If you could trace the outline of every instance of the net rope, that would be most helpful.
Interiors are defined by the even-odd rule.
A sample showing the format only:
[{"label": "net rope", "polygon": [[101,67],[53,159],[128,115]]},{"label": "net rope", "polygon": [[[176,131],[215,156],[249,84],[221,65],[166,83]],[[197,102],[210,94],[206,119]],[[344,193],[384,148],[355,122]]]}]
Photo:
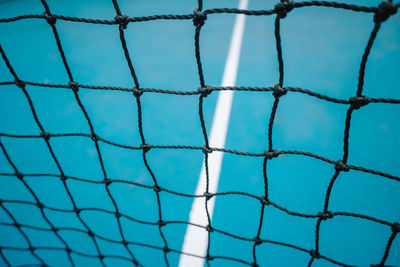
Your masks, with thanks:
[{"label": "net rope", "polygon": [[[330,211],[329,207],[331,192],[335,182],[341,173],[351,170],[373,174],[400,182],[400,177],[368,168],[348,164],[350,127],[352,114],[366,105],[372,103],[400,104],[400,99],[373,98],[363,95],[364,76],[367,60],[376,37],[383,22],[396,13],[400,3],[395,4],[391,1],[383,1],[376,7],[370,7],[323,1],[314,1],[296,2],[284,0],[276,4],[273,10],[243,10],[232,8],[220,8],[204,10],[202,0],[198,0],[198,5],[193,14],[175,15],[158,15],[138,17],[130,17],[123,14],[116,0],[112,0],[116,16],[110,20],[73,17],[54,14],[45,0],[41,0],[45,14],[32,14],[0,19],[0,23],[7,23],[27,19],[45,19],[50,26],[69,81],[68,84],[50,84],[25,81],[17,75],[5,50],[0,46],[0,53],[14,80],[0,82],[0,85],[15,85],[21,89],[27,100],[35,122],[41,131],[41,135],[18,135],[7,133],[0,133],[0,147],[14,173],[0,173],[3,176],[11,176],[21,181],[34,198],[35,202],[29,201],[0,199],[0,207],[11,219],[12,223],[0,222],[0,224],[15,227],[27,242],[28,247],[0,246],[0,256],[7,265],[11,266],[4,252],[5,250],[22,251],[29,251],[37,261],[34,265],[48,266],[46,262],[36,251],[43,250],[57,250],[66,252],[71,266],[76,266],[72,254],[99,259],[102,265],[106,266],[104,258],[115,258],[128,261],[136,266],[144,266],[138,261],[136,252],[128,245],[134,245],[163,251],[166,266],[170,266],[168,253],[184,254],[204,259],[208,267],[214,259],[232,261],[257,267],[257,247],[264,243],[287,247],[309,254],[308,267],[317,259],[324,260],[344,267],[349,265],[321,254],[319,246],[320,227],[323,222],[338,216],[348,216],[381,224],[391,228],[391,233],[384,247],[381,260],[370,266],[385,266],[393,242],[400,230],[400,222],[391,222],[361,214],[345,212]],[[305,89],[294,87],[284,87],[284,65],[280,32],[280,23],[289,13],[298,8],[315,6],[349,10],[356,12],[364,12],[373,14],[373,27],[360,64],[356,95],[348,99],[339,99]],[[201,30],[208,16],[221,13],[243,14],[249,16],[275,16],[275,35],[277,56],[279,67],[279,83],[272,87],[243,87],[231,86],[223,87],[206,85],[201,59],[199,42]],[[154,20],[192,20],[195,28],[194,42],[199,81],[199,89],[195,91],[180,91],[149,88],[141,88],[127,47],[124,31],[130,23]],[[318,99],[348,106],[345,121],[342,158],[337,161],[310,152],[293,150],[275,150],[273,144],[273,127],[280,100],[287,92],[304,94]],[[268,123],[268,150],[256,153],[209,146],[208,135],[203,112],[203,102],[209,94],[223,90],[262,92],[271,92],[274,100]],[[74,79],[56,27],[57,20],[118,26],[120,40],[126,61],[134,84],[134,88],[86,85],[80,84]],[[267,163],[285,154],[300,155],[317,159],[333,165],[334,171],[326,192],[323,210],[315,214],[308,214],[292,211],[276,203],[268,197]],[[143,93],[152,93],[199,96],[198,107],[199,119],[204,140],[204,146],[176,145],[159,145],[147,144],[142,123],[141,97]],[[97,135],[90,117],[78,94],[80,89],[97,90],[113,90],[131,92],[137,105],[138,127],[141,143],[138,147],[113,142]],[[206,174],[206,187],[203,195],[195,195],[178,192],[160,186],[147,158],[147,153],[152,149],[182,149],[203,151]],[[239,191],[211,193],[208,188],[208,154],[216,151],[244,156],[263,158],[264,196],[259,196]],[[46,131],[37,114],[33,101],[26,89],[27,85],[32,86],[65,88],[72,91],[90,129],[90,134],[78,133],[53,134]],[[213,227],[208,210],[208,201],[215,196],[237,195],[258,200],[260,204],[260,217],[256,237],[244,237]],[[91,138],[95,147],[103,176],[103,181],[95,181],[79,177],[72,177],[65,173],[51,145],[51,139],[73,136]],[[315,245],[311,250],[293,244],[261,238],[265,206],[271,206],[293,216],[317,219],[315,230]],[[153,187],[136,182],[109,178],[105,169],[99,141],[118,147],[141,151],[144,164],[153,181]],[[30,138],[43,139],[59,173],[21,173],[4,145],[2,138]],[[158,222],[145,221],[120,212],[117,204],[108,187],[115,182],[138,186],[153,191],[157,198]],[[208,222],[207,226],[199,225],[185,221],[163,221],[162,205],[159,192],[163,192],[189,198],[204,198]],[[170,247],[162,228],[172,224],[191,225],[208,230],[208,244],[206,256],[190,254]],[[31,186],[25,181],[25,177],[39,177],[42,176],[52,177],[61,180],[74,209],[62,209],[53,207],[48,203],[42,203]],[[67,180],[73,180],[104,185],[108,196],[113,204],[114,211],[97,208],[79,208],[67,184]],[[252,263],[233,257],[210,255],[210,243],[212,232],[253,243]],[[97,211],[115,216],[122,240],[113,240],[98,234],[90,228],[81,215],[84,211]],[[120,222],[121,218],[140,223],[157,227],[164,246],[160,246],[127,240]],[[40,227],[19,223],[7,206],[8,202],[38,207],[49,227]],[[97,254],[88,254],[72,249],[59,233],[62,231],[74,231],[87,234],[95,246]],[[45,210],[51,210],[68,213],[75,213],[85,229],[66,227],[56,227],[46,215]],[[64,248],[55,247],[33,246],[26,229],[34,229],[45,232],[53,232],[57,239],[63,244]],[[101,252],[97,239],[123,245],[129,256],[111,255]]]}]

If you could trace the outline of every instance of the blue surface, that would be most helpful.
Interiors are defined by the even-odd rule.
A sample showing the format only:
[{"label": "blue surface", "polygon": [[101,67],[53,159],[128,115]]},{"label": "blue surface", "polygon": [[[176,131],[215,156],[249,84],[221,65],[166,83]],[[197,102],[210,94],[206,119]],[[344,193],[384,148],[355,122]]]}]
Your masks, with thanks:
[{"label": "blue surface", "polygon": [[[282,44],[285,67],[284,85],[304,88],[334,97],[346,99],[356,94],[360,60],[373,25],[372,15],[322,7],[294,9],[281,23]],[[125,35],[141,87],[181,90],[195,90],[199,86],[194,50],[194,28],[191,21],[154,21],[129,24]],[[347,106],[327,102],[298,93],[289,93],[281,99],[275,122],[273,140],[275,149],[308,151],[336,160],[342,158],[344,122]],[[75,80],[82,84],[132,87],[133,83],[122,50],[116,25],[98,25],[60,21],[56,24],[66,56]],[[400,105],[370,104],[354,112],[350,132],[349,164],[365,167],[400,176],[400,140]],[[44,20],[31,19],[8,23],[0,23],[0,42],[20,78],[29,81],[55,84],[68,82],[68,77],[62,64],[51,29]],[[292,155],[285,155],[268,162],[270,199],[292,211],[315,214],[322,210],[327,186],[334,172],[333,165],[308,157]],[[147,143],[163,145],[204,145],[198,115],[198,96],[180,96],[146,93],[142,97],[144,135]],[[379,262],[391,232],[388,226],[356,218],[338,216],[321,224],[320,253],[344,263],[365,266]],[[341,173],[333,188],[329,209],[368,215],[391,222],[400,221],[400,182],[352,170],[347,173]],[[134,97],[127,92],[80,89],[79,94],[99,136],[118,143],[137,146],[141,143],[137,127],[137,111]],[[274,33],[274,16],[247,17],[237,83],[244,86],[271,86],[278,82],[278,69]],[[400,14],[396,14],[382,25],[367,62],[364,95],[399,99],[400,55]],[[267,149],[267,127],[273,100],[271,93],[235,92],[226,147],[243,151],[261,152]],[[46,132],[54,133],[90,133],[89,127],[71,91],[66,89],[26,86]],[[194,194],[203,158],[202,151],[152,149],[147,157],[161,187],[189,194]],[[234,20],[234,14],[209,15],[201,34],[201,53],[206,84],[220,85]],[[240,196],[217,196],[213,220],[213,227],[250,238],[256,237],[261,207],[257,200]],[[50,141],[65,173],[72,176],[98,181],[103,179],[93,140],[85,137],[53,137]],[[290,216],[272,207],[266,207],[261,238],[290,243],[309,249],[314,249],[315,225],[317,220]],[[218,191],[245,191],[259,196],[263,195],[262,158],[225,154]],[[12,134],[40,134],[21,90],[14,85],[0,86],[0,132]],[[2,142],[21,173],[59,173],[42,139],[20,139],[1,137]],[[108,177],[154,185],[143,164],[140,151],[119,148],[99,142]],[[156,222],[158,218],[155,191],[120,183],[109,186],[121,212],[141,220]],[[120,1],[121,12],[133,16],[160,14],[190,14],[197,1]],[[115,14],[111,1],[49,1],[52,13],[80,17],[112,19]],[[272,244],[263,244],[257,248],[257,258],[261,266],[306,266],[310,258],[308,254]],[[71,209],[72,205],[59,179],[50,177],[25,177],[43,204],[62,209]],[[67,184],[78,206],[115,210],[102,185],[68,180]],[[216,233],[211,233],[211,255],[232,256],[252,263],[252,242],[241,241]],[[164,220],[188,221],[192,199],[160,192]],[[114,216],[95,211],[84,211],[81,216],[97,234],[117,241],[121,239]],[[157,227],[144,225],[121,218],[122,226],[128,240],[163,246]],[[0,199],[34,201],[33,197],[20,181],[14,177],[2,175],[0,179]],[[0,19],[23,14],[42,14],[44,10],[39,1],[4,1],[0,2]],[[19,223],[49,228],[36,206],[5,203]],[[87,235],[72,231],[60,231],[61,235],[74,250],[96,255],[93,244]],[[144,266],[164,266],[163,251],[131,245],[133,252]],[[0,225],[0,246],[28,247],[22,235],[13,227]],[[44,210],[55,226],[84,229],[75,214]],[[34,246],[62,247],[61,242],[51,233],[24,228]],[[186,228],[184,224],[171,224],[163,228],[170,247],[180,251]],[[2,250],[12,265],[38,263],[27,251]],[[65,252],[38,250],[38,254],[51,265],[67,266],[69,262]],[[101,252],[129,257],[123,246],[98,239]],[[204,111],[208,130],[211,124],[217,93],[212,93],[205,101]],[[394,239],[387,265],[400,266],[400,237]],[[99,260],[72,254],[77,266],[99,266]],[[237,1],[222,0],[217,2],[205,1],[204,8],[237,7]],[[250,0],[249,9],[272,9],[275,1]],[[0,173],[14,173],[4,156],[0,152]],[[0,65],[0,81],[13,81],[2,59]],[[243,264],[216,259],[212,266],[238,266]],[[129,266],[128,262],[116,259],[105,259],[106,263],[113,266]],[[169,252],[168,257],[172,266],[178,266],[179,254]],[[354,4],[377,6],[379,1],[352,0]],[[313,266],[334,266],[325,260],[315,260]],[[10,218],[0,209],[0,222],[11,222]]]}]

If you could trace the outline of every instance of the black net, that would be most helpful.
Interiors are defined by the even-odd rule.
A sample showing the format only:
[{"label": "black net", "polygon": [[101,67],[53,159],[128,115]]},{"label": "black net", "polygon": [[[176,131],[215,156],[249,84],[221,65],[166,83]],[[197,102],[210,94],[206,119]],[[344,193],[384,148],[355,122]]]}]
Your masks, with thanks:
[{"label": "black net", "polygon": [[[340,173],[352,170],[368,173],[400,181],[400,177],[370,169],[348,164],[349,136],[352,114],[369,103],[400,104],[400,99],[373,98],[363,95],[364,72],[369,53],[382,23],[395,13],[400,5],[385,0],[377,7],[367,7],[334,2],[316,1],[296,2],[284,0],[279,3],[271,10],[244,10],[229,8],[202,10],[202,1],[200,0],[193,14],[179,15],[158,15],[142,17],[130,17],[122,13],[116,0],[112,1],[115,9],[116,17],[110,20],[81,18],[53,14],[45,0],[41,0],[45,13],[37,15],[33,14],[0,19],[1,24],[26,19],[45,19],[52,30],[64,66],[69,79],[69,84],[48,84],[26,81],[15,72],[12,65],[12,59],[7,57],[7,53],[0,45],[0,51],[3,59],[15,81],[2,81],[0,85],[15,85],[21,89],[26,98],[35,121],[41,131],[41,135],[16,135],[1,133],[0,137],[17,138],[41,138],[45,143],[60,173],[50,175],[61,180],[74,208],[70,210],[63,210],[52,207],[50,203],[43,203],[24,179],[29,176],[50,176],[46,174],[25,174],[20,172],[18,167],[7,152],[7,148],[0,138],[0,147],[8,162],[13,167],[14,173],[0,173],[4,176],[13,176],[21,181],[34,198],[35,202],[0,199],[0,207],[11,219],[13,223],[0,222],[3,225],[15,226],[30,247],[18,247],[4,246],[0,247],[0,255],[5,263],[11,266],[4,252],[8,250],[21,251],[29,251],[41,266],[47,265],[45,260],[36,252],[43,250],[59,250],[67,253],[70,265],[75,266],[72,253],[87,257],[98,258],[104,266],[104,258],[116,258],[127,261],[137,266],[142,265],[131,245],[143,246],[151,250],[161,250],[164,254],[165,264],[169,266],[169,253],[188,254],[176,248],[170,247],[163,231],[163,227],[173,222],[163,220],[160,192],[164,192],[190,198],[204,198],[206,211],[208,216],[208,226],[192,225],[203,228],[208,231],[208,247],[206,255],[189,255],[206,259],[206,265],[210,266],[212,260],[235,261],[246,265],[257,266],[257,246],[266,243],[283,246],[309,254],[309,267],[317,259],[343,266],[347,264],[320,254],[319,244],[320,224],[337,216],[350,216],[384,225],[392,230],[385,247],[376,249],[382,250],[382,257],[376,266],[384,266],[390,252],[392,243],[400,229],[400,223],[387,221],[365,215],[345,212],[333,212],[329,210],[329,202],[332,188]],[[280,30],[280,21],[297,8],[321,6],[358,12],[373,13],[373,28],[362,58],[359,71],[358,88],[355,96],[348,99],[337,99],[308,90],[294,87],[284,87],[284,63],[282,57]],[[273,87],[219,87],[206,85],[201,61],[199,41],[202,27],[208,16],[222,13],[244,14],[250,16],[275,16],[275,36],[279,67],[279,83]],[[175,91],[140,87],[125,39],[124,31],[130,23],[154,20],[192,20],[195,28],[194,45],[200,85],[198,91]],[[147,152],[152,149],[184,149],[199,150],[204,153],[206,176],[208,185],[208,155],[214,151],[237,154],[243,156],[263,158],[263,173],[265,188],[264,196],[253,195],[245,192],[224,192],[212,193],[205,187],[203,195],[192,195],[167,189],[160,186],[147,160]],[[289,92],[297,92],[326,101],[348,106],[345,122],[343,145],[343,157],[337,161],[308,152],[291,150],[274,150],[272,135],[275,116],[281,97]],[[268,150],[260,153],[252,153],[222,148],[210,147],[203,112],[203,103],[208,95],[215,91],[223,90],[269,92],[273,93],[274,101],[268,124]],[[84,23],[119,25],[119,34],[122,47],[134,84],[133,88],[98,86],[78,84],[74,79],[56,27],[57,20],[63,20]],[[98,211],[114,215],[118,223],[119,231],[122,237],[121,241],[110,240],[98,234],[90,228],[81,215],[87,208],[78,208],[66,181],[76,179],[93,184],[92,180],[72,177],[65,173],[52,147],[52,137],[78,136],[92,139],[95,146],[104,177],[103,181],[95,183],[104,184],[106,191],[114,206],[114,211],[95,208]],[[268,195],[267,162],[275,159],[284,154],[295,154],[314,158],[332,164],[335,171],[326,191],[324,209],[317,214],[305,214],[291,211],[275,203]],[[204,146],[196,146],[154,145],[146,143],[142,122],[141,95],[148,92],[164,94],[187,95],[199,95],[198,112],[204,140]],[[79,92],[80,88],[95,90],[117,90],[131,92],[137,104],[138,126],[141,142],[140,146],[130,146],[109,141],[97,135],[90,117],[81,101]],[[47,132],[36,112],[35,105],[26,89],[26,85],[66,88],[71,90],[90,128],[90,134],[79,133],[55,134]],[[256,237],[244,237],[213,227],[206,204],[211,198],[221,195],[240,195],[260,200],[261,213]],[[315,247],[311,249],[300,247],[293,244],[262,239],[260,235],[263,225],[264,210],[266,206],[271,206],[293,216],[317,219],[315,230]],[[103,142],[123,148],[142,151],[143,162],[154,183],[153,187],[129,181],[108,179],[105,168],[99,142]],[[156,194],[158,206],[158,222],[145,222],[120,212],[118,206],[109,189],[111,183],[126,183],[146,188]],[[57,228],[45,214],[46,209],[75,214],[80,221],[86,229],[67,229],[88,234],[97,251],[96,256],[72,249],[59,233],[67,228]],[[210,243],[211,233],[224,235],[253,243],[253,261],[249,262],[233,257],[210,255]],[[156,226],[164,243],[163,247],[127,240],[120,222],[120,217],[140,223]],[[8,202],[37,206],[49,227],[43,228],[19,223],[7,207]],[[34,229],[51,232],[63,243],[64,248],[33,246],[26,229]],[[108,254],[99,248],[98,239],[121,244],[125,247],[129,257]],[[190,225],[190,222],[177,222]]]}]

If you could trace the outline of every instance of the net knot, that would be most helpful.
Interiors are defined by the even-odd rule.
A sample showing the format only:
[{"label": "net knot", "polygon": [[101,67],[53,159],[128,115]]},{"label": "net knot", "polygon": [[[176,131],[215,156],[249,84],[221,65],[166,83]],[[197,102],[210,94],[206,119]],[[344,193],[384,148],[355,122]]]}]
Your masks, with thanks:
[{"label": "net knot", "polygon": [[140,147],[143,151],[145,153],[147,153],[151,148],[149,144],[141,144]]},{"label": "net knot", "polygon": [[17,223],[15,223],[14,226],[19,229],[20,227],[21,229],[21,225]]},{"label": "net knot", "polygon": [[19,88],[23,89],[25,86],[25,82],[22,81],[18,79],[15,79],[14,82]]},{"label": "net knot", "polygon": [[90,237],[94,237],[94,233],[90,231],[88,231],[88,234]]},{"label": "net knot", "polygon": [[273,93],[274,97],[278,98],[286,94],[287,92],[287,90],[283,88],[278,84],[276,84],[273,88]]},{"label": "net knot", "polygon": [[210,200],[214,195],[213,194],[208,192],[204,192],[203,196],[207,199],[205,200]]},{"label": "net knot", "polygon": [[47,23],[51,25],[55,25],[56,21],[56,19],[53,15],[46,12],[44,12],[43,15],[44,18],[46,19]]},{"label": "net knot", "polygon": [[119,218],[122,216],[119,212],[116,212],[115,215],[118,219]]},{"label": "net knot", "polygon": [[60,229],[58,229],[54,227],[53,227],[50,229],[54,232],[56,232]]},{"label": "net knot", "polygon": [[124,241],[123,239],[121,243],[125,246],[129,245],[128,244],[128,243],[124,238]]},{"label": "net knot", "polygon": [[103,260],[105,256],[101,254],[99,254],[99,258],[102,260]]},{"label": "net knot", "polygon": [[396,13],[398,8],[397,7],[392,1],[384,1],[380,3],[375,13],[374,20],[375,23],[380,23],[385,21],[392,15]]},{"label": "net knot", "polygon": [[369,102],[370,104],[370,98],[366,96],[362,96],[358,97],[351,97],[349,100],[351,106],[354,110],[358,110],[359,108],[368,104]]},{"label": "net knot", "polygon": [[212,93],[212,89],[211,86],[207,86],[209,85],[203,87],[199,87],[198,89],[199,94],[200,93],[202,97],[206,97],[210,94]]},{"label": "net knot", "polygon": [[139,264],[139,262],[135,259],[134,258],[133,262],[135,266],[138,266]]},{"label": "net knot", "polygon": [[329,217],[329,219],[334,217],[334,214],[333,213],[329,211],[324,211],[326,212],[320,212],[318,213],[318,217],[323,220],[327,220]]},{"label": "net knot", "polygon": [[81,211],[81,209],[77,208],[75,208],[74,210],[78,215]]},{"label": "net knot", "polygon": [[47,141],[50,139],[50,134],[46,132],[43,132],[39,135],[42,137]]},{"label": "net knot", "polygon": [[206,259],[210,261],[214,260],[214,257],[210,256],[212,255],[208,255],[207,254]]},{"label": "net knot", "polygon": [[164,247],[163,250],[166,254],[167,253],[171,251],[170,250],[168,247]]},{"label": "net knot", "polygon": [[37,249],[34,247],[29,247],[29,249],[32,253],[33,252]]},{"label": "net knot", "polygon": [[259,267],[259,265],[257,263],[253,262],[251,266],[254,267]]},{"label": "net knot", "polygon": [[259,199],[261,204],[265,205],[269,205],[270,203],[270,202],[266,196],[263,196]]},{"label": "net knot", "polygon": [[21,173],[17,172],[16,171],[15,175],[17,178],[21,180],[22,178],[23,180],[23,175]]},{"label": "net knot", "polygon": [[206,154],[214,152],[213,151],[211,148],[205,145],[202,147],[202,148],[203,153]]},{"label": "net knot", "polygon": [[391,228],[393,233],[399,233],[400,231],[400,224],[399,222],[395,222],[395,224],[394,222]]},{"label": "net knot", "polygon": [[165,221],[159,220],[158,223],[159,227],[160,225],[161,227],[166,225],[167,223]]},{"label": "net knot", "polygon": [[310,252],[309,252],[311,256],[312,257],[318,259],[320,258],[320,255],[318,251],[314,250],[310,250]]},{"label": "net knot", "polygon": [[98,139],[100,139],[98,135],[94,134],[92,134],[91,137],[92,140],[96,142],[100,140]]},{"label": "net knot", "polygon": [[129,22],[129,17],[126,15],[116,15],[115,18],[116,24],[117,22],[120,26],[120,30],[121,29],[125,30],[126,29]]},{"label": "net knot", "polygon": [[252,240],[255,242],[255,245],[258,245],[262,244],[262,240],[258,237],[256,237]]},{"label": "net knot", "polygon": [[280,155],[279,151],[275,150],[270,150],[272,151],[265,151],[264,154],[267,159],[272,159],[278,157]]},{"label": "net knot", "polygon": [[43,209],[43,207],[44,207],[42,203],[39,202],[37,203],[36,204],[39,209]]},{"label": "net knot", "polygon": [[110,184],[111,186],[112,180],[108,179],[104,179],[103,181],[105,185],[109,186]]},{"label": "net knot", "polygon": [[202,12],[197,9],[194,9],[193,20],[193,22],[194,26],[198,27],[199,26],[203,26],[206,19],[207,19],[207,15],[206,14]]},{"label": "net knot", "polygon": [[157,193],[161,192],[162,189],[157,185],[156,184],[153,188],[153,190]]},{"label": "net knot", "polygon": [[67,179],[67,177],[63,175],[60,175],[61,182],[62,181],[66,181]]},{"label": "net knot", "polygon": [[347,172],[351,169],[341,160],[337,160],[339,161],[336,161],[335,168],[336,171],[340,171]]},{"label": "net knot", "polygon": [[133,89],[133,92],[134,96],[138,98],[139,97],[143,94],[143,91],[139,89],[138,90],[135,86]]},{"label": "net knot", "polygon": [[294,1],[290,0],[281,0],[281,2],[277,4],[276,4],[274,9],[277,14],[280,19],[281,17],[281,19],[286,17],[288,12],[290,12],[294,7]]},{"label": "net knot", "polygon": [[214,231],[212,227],[210,226],[212,225],[207,225],[205,229],[207,230],[205,231],[212,232]]},{"label": "net knot", "polygon": [[71,253],[73,251],[68,247],[65,249],[67,253]]},{"label": "net knot", "polygon": [[78,92],[79,88],[79,83],[72,81],[70,81],[69,80],[68,85],[74,92]]}]

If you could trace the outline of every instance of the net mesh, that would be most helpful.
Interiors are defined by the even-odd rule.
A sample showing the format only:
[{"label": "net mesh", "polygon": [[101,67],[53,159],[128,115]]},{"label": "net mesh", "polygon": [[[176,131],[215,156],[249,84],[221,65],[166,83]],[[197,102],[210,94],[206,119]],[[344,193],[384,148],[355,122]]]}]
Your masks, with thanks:
[{"label": "net mesh", "polygon": [[[373,263],[379,266],[384,266],[390,252],[392,243],[400,230],[400,223],[387,221],[365,215],[345,212],[333,212],[329,210],[329,202],[332,188],[340,173],[352,170],[368,173],[400,181],[400,177],[367,168],[348,164],[350,124],[353,112],[370,103],[400,104],[400,99],[372,98],[363,95],[364,74],[369,53],[382,23],[395,13],[400,5],[387,0],[374,7],[369,7],[340,3],[320,1],[292,2],[284,0],[276,4],[273,10],[243,10],[231,8],[222,8],[203,10],[202,1],[198,0],[198,5],[193,14],[179,15],[159,15],[140,17],[130,17],[123,15],[116,0],[112,0],[116,15],[114,19],[108,20],[81,18],[53,14],[45,0],[41,0],[45,12],[41,15],[34,14],[0,19],[1,24],[26,19],[45,19],[51,28],[64,66],[69,79],[69,84],[50,84],[38,83],[21,79],[12,67],[12,59],[7,58],[7,52],[0,46],[1,55],[15,81],[0,81],[0,85],[15,85],[21,89],[27,100],[34,119],[41,131],[41,135],[17,135],[1,133],[0,137],[17,138],[34,138],[43,139],[59,172],[58,174],[27,174],[21,173],[0,138],[0,147],[14,173],[0,173],[4,176],[12,176],[20,180],[33,196],[35,202],[0,199],[0,207],[11,219],[12,223],[0,222],[1,225],[12,226],[19,230],[29,247],[0,246],[0,256],[7,265],[11,266],[4,252],[5,250],[29,251],[40,265],[47,265],[45,260],[38,254],[38,250],[60,250],[67,254],[70,265],[76,266],[72,254],[76,254],[87,257],[98,258],[104,267],[106,258],[116,258],[130,262],[137,266],[142,266],[130,244],[163,251],[166,266],[170,266],[169,253],[187,254],[196,257],[203,258],[209,267],[212,260],[216,259],[241,263],[252,266],[257,266],[257,247],[264,243],[283,246],[309,254],[309,267],[316,259],[328,261],[336,265],[347,266],[347,264],[321,254],[319,246],[320,227],[323,222],[338,216],[350,216],[384,225],[391,228],[392,234],[388,238],[380,262]],[[321,6],[373,14],[373,27],[361,61],[356,95],[347,100],[334,98],[305,89],[293,87],[283,87],[284,77],[284,68],[280,32],[280,23],[290,11],[309,6]],[[219,87],[206,85],[201,61],[199,41],[201,30],[208,16],[223,13],[243,14],[250,16],[275,16],[275,36],[279,67],[279,83],[273,87]],[[197,91],[177,91],[140,87],[126,42],[124,31],[130,23],[154,20],[192,20],[195,28],[194,43],[200,86]],[[215,151],[245,156],[263,158],[263,172],[265,191],[263,197],[243,192],[209,192],[207,185],[203,195],[192,195],[167,189],[160,186],[147,160],[147,152],[151,149],[189,149],[203,151],[207,183],[209,179],[208,174],[208,155]],[[343,145],[343,157],[337,161],[309,152],[291,150],[274,150],[272,136],[274,121],[280,100],[287,92],[298,92],[318,99],[348,106],[345,121]],[[272,92],[274,99],[268,125],[268,150],[260,153],[253,153],[209,146],[208,135],[203,113],[203,103],[207,96],[213,92],[222,90]],[[56,20],[62,20],[86,23],[117,25],[124,55],[134,83],[134,88],[83,85],[74,80],[56,26]],[[335,171],[326,191],[324,209],[316,214],[307,214],[291,211],[275,203],[268,195],[267,162],[285,154],[295,154],[314,158],[331,164]],[[199,95],[198,112],[205,146],[196,146],[154,145],[146,143],[142,122],[141,95],[146,92],[180,95]],[[91,180],[68,176],[64,171],[52,147],[51,138],[66,136],[78,136],[92,139],[97,152],[103,176],[103,182],[94,182],[103,184],[114,207],[114,211],[96,208],[78,208],[66,181],[74,179],[89,183],[95,183]],[[89,115],[81,101],[79,93],[80,88],[95,90],[115,90],[131,92],[137,104],[138,126],[141,142],[138,147],[115,143],[98,136]],[[67,88],[73,92],[76,101],[85,117],[91,134],[80,133],[54,134],[47,132],[36,112],[34,103],[26,89],[26,85]],[[244,237],[213,227],[207,207],[209,199],[223,195],[239,195],[260,200],[260,215],[256,237]],[[317,219],[315,230],[315,245],[311,250],[293,244],[264,239],[260,235],[263,225],[264,210],[266,206],[271,206],[293,216]],[[154,183],[152,186],[130,181],[109,179],[105,169],[99,142],[103,142],[119,147],[141,151],[144,164]],[[156,195],[158,208],[158,222],[147,222],[133,218],[128,214],[121,213],[109,187],[112,183],[124,183],[142,187],[152,191]],[[208,222],[207,226],[196,225],[189,222],[164,221],[159,192],[164,192],[190,198],[204,198]],[[163,230],[164,226],[174,223],[190,224],[208,230],[208,246],[206,255],[193,255],[169,246]],[[45,213],[46,209],[75,214],[85,229],[67,229],[87,234],[95,246],[97,254],[93,255],[72,249],[60,233],[68,228],[56,227]],[[73,205],[73,209],[67,210],[52,207],[50,203],[43,203],[32,188],[24,179],[30,176],[50,176],[60,179]],[[210,255],[210,243],[211,233],[216,233],[253,243],[252,263],[233,257]],[[82,213],[89,210],[95,210],[115,216],[122,240],[118,241],[108,239],[92,230],[82,217]],[[164,244],[163,247],[127,240],[120,221],[122,217],[128,220],[157,227]],[[8,207],[7,203],[16,203],[38,207],[49,227],[45,228],[19,223]],[[52,232],[62,243],[65,248],[33,246],[26,229]],[[123,245],[130,256],[110,255],[100,250],[98,239]]]}]

